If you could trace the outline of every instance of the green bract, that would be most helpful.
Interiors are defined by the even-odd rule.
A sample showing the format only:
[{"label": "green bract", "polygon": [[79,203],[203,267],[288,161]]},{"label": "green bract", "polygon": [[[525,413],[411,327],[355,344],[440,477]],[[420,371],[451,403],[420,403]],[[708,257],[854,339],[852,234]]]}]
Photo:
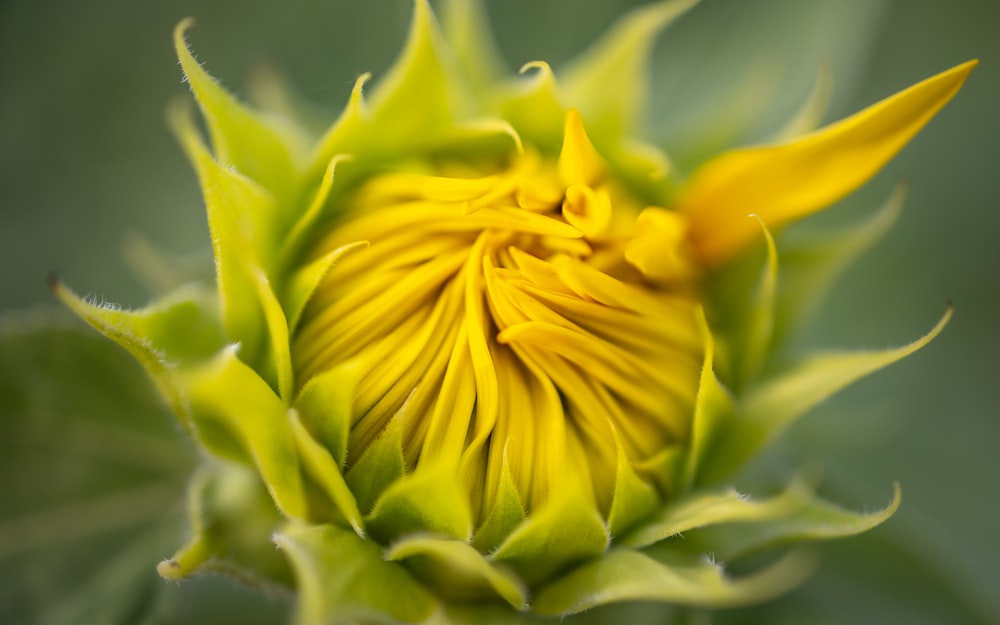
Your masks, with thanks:
[{"label": "green bract", "polygon": [[[948,315],[925,337],[902,348],[789,356],[784,344],[840,270],[890,226],[902,199],[898,193],[868,222],[818,240],[770,235],[791,216],[759,217],[757,244],[742,250],[746,224],[715,253],[700,214],[696,241],[671,209],[690,194],[662,151],[641,141],[648,57],[657,34],[694,2],[657,2],[633,11],[557,77],[545,63],[529,63],[518,77],[503,77],[475,0],[448,1],[441,30],[425,0],[417,0],[410,36],[398,61],[366,96],[367,75],[360,77],[341,116],[322,137],[310,137],[286,111],[257,111],[231,97],[196,63],[184,39],[189,21],[175,30],[177,53],[208,130],[209,148],[185,103],[170,107],[169,120],[202,183],[217,270],[217,296],[202,286],[185,286],[143,310],[123,311],[79,299],[61,283],[54,290],[83,319],[125,348],[143,364],[172,411],[205,454],[189,488],[190,540],[157,569],[169,580],[217,569],[254,584],[297,589],[297,624],[514,622],[572,615],[603,604],[637,600],[700,606],[733,606],[767,600],[797,584],[811,567],[797,551],[746,575],[729,576],[725,567],[766,548],[860,533],[888,519],[899,505],[899,488],[883,510],[857,514],[823,501],[799,480],[770,497],[748,497],[725,482],[793,420],[846,385],[921,348],[941,330]],[[512,455],[537,417],[489,453],[481,451],[497,432],[449,431],[453,421],[434,421],[416,453],[411,413],[419,385],[370,433],[360,433],[357,402],[372,382],[351,361],[309,370],[295,341],[318,316],[317,294],[329,293],[331,272],[379,243],[363,239],[324,249],[325,237],[391,183],[421,194],[387,174],[406,171],[427,183],[485,221],[509,217],[504,206],[473,206],[492,189],[441,180],[458,165],[507,173],[537,157],[537,180],[558,182],[555,214],[539,211],[516,222],[540,241],[565,238],[598,247],[617,245],[600,211],[623,205],[641,215],[623,248],[635,293],[682,293],[690,346],[682,349],[692,381],[679,424],[656,452],[638,458],[636,441],[609,420],[603,452],[568,450],[565,468],[596,455],[583,477],[568,470],[547,474],[545,492],[527,494],[554,435],[540,429],[534,457]],[[969,68],[928,82],[937,89],[915,113],[893,112],[909,137],[952,95]],[[512,392],[500,382],[494,388],[473,355],[474,380],[453,391],[472,411]],[[481,347],[487,354],[524,337],[508,329],[494,342],[504,311],[495,310]],[[611,295],[594,288],[579,300],[591,304]],[[604,279],[581,273],[579,294]],[[538,389],[558,389],[563,405],[574,403],[559,382]],[[569,246],[544,258],[557,266]],[[478,453],[487,454],[491,468],[474,464]],[[898,148],[885,148],[875,169]],[[467,479],[486,484],[470,494]]]}]

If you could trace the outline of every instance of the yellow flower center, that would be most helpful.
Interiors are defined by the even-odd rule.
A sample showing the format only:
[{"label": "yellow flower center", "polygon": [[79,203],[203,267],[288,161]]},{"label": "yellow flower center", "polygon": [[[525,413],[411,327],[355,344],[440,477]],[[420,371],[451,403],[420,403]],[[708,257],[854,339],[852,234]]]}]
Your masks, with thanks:
[{"label": "yellow flower center", "polygon": [[[597,504],[607,511],[613,493],[619,449],[640,472],[667,448],[687,440],[701,356],[694,311],[696,304],[683,248],[683,225],[673,211],[645,207],[614,183],[586,135],[577,113],[568,113],[564,146],[557,161],[526,152],[487,176],[444,163],[430,172],[377,174],[352,195],[339,220],[317,247],[316,256],[361,240],[370,244],[335,263],[311,300],[293,344],[294,365],[300,381],[337,366],[352,366],[358,376],[348,459],[356,461],[397,413],[402,417],[404,456],[411,469],[427,458],[453,458],[478,515],[490,510],[505,464],[527,509],[536,508],[571,477],[589,486]],[[647,258],[658,258],[654,271],[645,266]]]}]

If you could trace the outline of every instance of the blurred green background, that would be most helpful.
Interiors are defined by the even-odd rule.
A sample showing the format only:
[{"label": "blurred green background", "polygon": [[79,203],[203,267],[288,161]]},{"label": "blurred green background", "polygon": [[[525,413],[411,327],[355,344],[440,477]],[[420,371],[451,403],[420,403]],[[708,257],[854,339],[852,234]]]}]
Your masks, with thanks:
[{"label": "blurred green background", "polygon": [[[950,298],[956,305],[955,320],[932,346],[823,405],[786,435],[777,456],[821,474],[828,488],[851,506],[874,508],[887,500],[896,479],[903,485],[903,509],[886,525],[863,537],[826,545],[821,572],[794,594],[766,608],[723,614],[725,622],[974,624],[1000,622],[1000,452],[1000,174],[1000,4],[994,0],[706,0],[666,32],[657,49],[649,124],[652,135],[681,156],[697,154],[691,140],[708,137],[720,147],[762,139],[803,101],[821,64],[831,69],[835,94],[826,122],[838,118],[968,58],[982,60],[961,93],[879,176],[823,219],[858,216],[881,203],[898,180],[909,180],[910,194],[900,223],[836,287],[807,342],[814,345],[879,346],[904,343],[930,329]],[[247,75],[260,66],[276,67],[332,120],[359,73],[384,71],[399,49],[412,10],[407,0],[348,1],[182,0],[91,0],[82,3],[3,0],[0,4],[0,313],[3,327],[24,326],[27,319],[62,315],[45,286],[45,275],[54,270],[78,291],[128,306],[144,304],[149,295],[123,262],[123,243],[136,232],[166,250],[207,254],[209,243],[196,181],[162,121],[165,102],[186,92],[170,43],[171,28],[184,16],[198,18],[189,40],[210,71],[241,96],[247,94]],[[1,449],[5,512],[0,514],[0,621],[31,617],[32,622],[69,622],[101,594],[84,585],[98,563],[114,564],[133,535],[121,528],[79,534],[73,557],[29,554],[10,519],[42,509],[54,476],[49,461],[25,464],[7,427]],[[501,51],[512,68],[539,58],[559,68],[637,0],[505,0],[488,3]],[[34,353],[26,342],[6,341],[0,359],[0,417],[10,420],[17,405],[46,406],[53,413],[73,413],[74,406],[122,388],[121,377],[89,368],[87,354],[105,347],[71,338]],[[282,622],[283,600],[257,598],[224,580],[204,579],[177,587],[155,622]],[[92,388],[45,386],[32,367],[91,375]],[[160,430],[168,418],[141,396],[120,398],[105,410],[149,412]],[[171,534],[162,548],[129,565],[148,572],[177,539]],[[180,513],[155,507],[152,516]]]}]

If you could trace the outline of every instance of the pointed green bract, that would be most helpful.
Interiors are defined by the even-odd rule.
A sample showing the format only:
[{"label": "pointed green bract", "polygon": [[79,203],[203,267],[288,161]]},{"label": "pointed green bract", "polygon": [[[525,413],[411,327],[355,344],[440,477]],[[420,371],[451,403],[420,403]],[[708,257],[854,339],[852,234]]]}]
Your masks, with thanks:
[{"label": "pointed green bract", "polygon": [[352,396],[356,383],[355,377],[349,368],[342,367],[332,369],[310,379],[299,392],[294,405],[303,423],[312,436],[329,452],[339,468],[343,467],[347,460],[348,439],[351,422]]},{"label": "pointed green bract", "polygon": [[385,561],[377,544],[362,539],[349,530],[330,525],[318,526],[289,525],[274,536],[275,543],[288,558],[295,572],[300,597],[295,625],[322,625],[364,623],[418,623],[427,619],[437,607],[437,600],[408,574],[400,564]]},{"label": "pointed green bract", "polygon": [[510,566],[530,585],[538,584],[569,566],[602,554],[609,543],[608,531],[595,506],[586,496],[567,488],[526,519],[491,555],[493,560]]},{"label": "pointed green bract", "polygon": [[213,245],[222,317],[228,340],[242,342],[245,355],[254,357],[260,348],[265,325],[263,312],[257,304],[257,290],[250,272],[255,265],[265,269],[273,257],[273,251],[267,241],[273,222],[274,200],[263,188],[231,169],[221,166],[209,153],[200,138],[186,106],[172,106],[168,113],[168,120],[197,172],[202,187]]},{"label": "pointed green bract", "polygon": [[[208,364],[184,373],[184,380],[190,402],[194,422],[199,431],[207,427],[214,432],[226,432],[258,469],[277,506],[290,518],[305,518],[307,511],[304,489],[299,471],[299,458],[292,433],[286,415],[286,407],[269,386],[251,369],[236,357],[235,349],[227,349]],[[201,436],[202,440],[209,448],[231,457],[232,449],[229,445],[214,450],[213,441]]]},{"label": "pointed green bract", "polygon": [[382,492],[368,517],[368,523],[372,533],[386,542],[414,532],[429,532],[465,541],[471,539],[473,524],[468,497],[456,477],[457,469],[449,463],[428,464],[420,465],[417,470],[396,480]]},{"label": "pointed green bract", "polygon": [[735,363],[738,367],[733,383],[738,392],[755,378],[771,353],[775,324],[775,313],[778,282],[778,254],[773,237],[764,222],[756,214],[749,217],[758,220],[763,233],[766,253],[765,264],[755,286],[752,301],[740,334],[736,343],[730,346],[734,353],[739,355]]},{"label": "pointed green bract", "polygon": [[481,93],[492,88],[502,76],[505,70],[491,33],[484,0],[445,0],[442,9],[442,24],[444,33],[450,48],[458,62],[464,78],[474,90]]},{"label": "pointed green bract", "polygon": [[689,450],[683,468],[683,487],[688,488],[697,481],[708,456],[734,418],[734,409],[733,400],[726,388],[722,385],[715,373],[715,341],[710,330],[703,310],[698,310],[697,319],[704,343],[704,356],[695,403],[691,429]]},{"label": "pointed green bract", "polygon": [[297,158],[301,158],[294,150],[288,137],[284,137],[256,113],[239,102],[216,82],[193,57],[184,39],[186,32],[194,23],[189,19],[181,22],[174,30],[174,45],[184,73],[200,106],[210,133],[216,155],[222,162],[235,167],[258,183],[265,186],[279,198],[289,198],[298,179]]},{"label": "pointed green bract", "polygon": [[346,481],[357,500],[361,512],[366,515],[372,510],[383,491],[403,476],[406,468],[402,445],[402,415],[397,414],[389,423],[374,442],[369,446],[359,460],[352,463],[345,476]]},{"label": "pointed green bract", "polygon": [[684,547],[711,551],[720,561],[731,561],[775,545],[793,542],[822,540],[852,536],[869,530],[883,523],[895,513],[901,503],[901,490],[896,484],[891,502],[882,509],[869,513],[854,512],[825,501],[817,496],[801,482],[796,481],[782,494],[759,503],[747,502],[731,506],[727,514],[722,510],[711,519],[701,519],[703,527],[686,533],[684,540]]},{"label": "pointed green bract", "polygon": [[[265,273],[259,269],[252,272],[258,299],[263,310],[270,344],[265,363],[268,371],[262,374],[272,381],[272,386],[276,380],[276,387],[279,395],[286,403],[290,402],[294,388],[294,377],[290,349],[289,328],[285,313],[280,304]],[[273,376],[269,375],[270,370],[276,371]]]},{"label": "pointed green bract", "polygon": [[649,546],[658,542],[678,535],[691,529],[718,522],[742,520],[760,515],[760,505],[735,491],[730,490],[719,493],[700,493],[688,495],[671,502],[635,531],[624,537],[620,544],[640,548]]},{"label": "pointed green bract", "polygon": [[532,603],[537,613],[554,616],[573,614],[604,604],[626,601],[659,601],[682,605],[731,607],[759,602],[783,593],[799,583],[808,569],[801,559],[787,558],[764,570],[748,577],[735,580],[728,579],[720,566],[705,558],[683,565],[665,564],[641,552],[615,549],[593,562],[583,565],[544,588]]},{"label": "pointed green bract", "polygon": [[899,217],[906,194],[906,186],[900,183],[879,210],[861,222],[842,231],[817,233],[790,231],[783,233],[781,248],[781,287],[777,294],[774,346],[777,350],[811,320],[830,287],[850,264],[883,236]]},{"label": "pointed green bract", "polygon": [[589,50],[580,56],[565,72],[562,82],[569,104],[578,108],[599,141],[607,142],[607,138],[629,136],[639,127],[645,112],[650,57],[656,37],[663,28],[697,3],[697,0],[667,0],[640,7],[625,16],[600,40]]},{"label": "pointed green bract", "polygon": [[523,139],[539,147],[555,153],[561,148],[563,136],[562,129],[566,108],[562,95],[551,69],[547,63],[540,61],[524,64],[519,73],[528,75],[510,85],[500,99],[500,111],[504,118],[510,122]]},{"label": "pointed green bract", "polygon": [[222,463],[202,464],[191,480],[188,492],[189,530],[191,537],[174,555],[160,563],[156,570],[165,578],[175,580],[208,571],[221,572],[256,587],[267,588],[287,587],[291,582],[291,573],[284,559],[280,557],[269,543],[270,536],[283,520],[256,473],[244,466]]},{"label": "pointed green bract", "polygon": [[136,311],[126,311],[109,306],[94,305],[76,296],[68,287],[57,281],[51,285],[55,294],[71,309],[94,328],[120,345],[141,363],[172,410],[190,431],[191,427],[189,411],[176,377],[176,364],[182,360],[203,358],[222,347],[221,329],[218,320],[212,312],[213,306],[205,301],[207,294],[199,288],[193,287],[182,289],[155,305]]},{"label": "pointed green bract", "polygon": [[617,452],[615,487],[608,518],[608,528],[612,537],[619,536],[627,529],[653,512],[660,503],[660,498],[655,488],[637,475],[630,462],[617,432],[612,426]]},{"label": "pointed green bract", "polygon": [[951,317],[952,311],[950,306],[944,316],[929,333],[912,343],[895,349],[849,352],[837,352],[816,354],[802,359],[747,393],[738,410],[738,415],[705,462],[705,479],[710,481],[727,475],[747,461],[794,420],[835,393],[862,377],[900,360],[924,347],[942,331]]},{"label": "pointed green bract", "polygon": [[364,524],[355,499],[348,487],[340,470],[340,465],[326,448],[314,439],[302,424],[296,411],[293,409],[289,411],[289,421],[296,446],[306,472],[329,498],[345,522],[351,526],[359,536],[364,536]]},{"label": "pointed green bract", "polygon": [[519,495],[511,473],[505,450],[503,459],[500,482],[492,509],[488,513],[485,519],[481,522],[473,540],[473,545],[483,553],[490,553],[497,547],[523,522],[526,517],[523,501]]},{"label": "pointed green bract", "polygon": [[480,600],[486,597],[501,598],[518,611],[527,607],[527,593],[519,579],[509,571],[489,561],[477,549],[462,541],[444,539],[421,535],[417,535],[395,542],[384,555],[388,561],[405,561],[409,569],[419,576],[429,580],[432,586],[440,589],[450,597],[460,600]]}]

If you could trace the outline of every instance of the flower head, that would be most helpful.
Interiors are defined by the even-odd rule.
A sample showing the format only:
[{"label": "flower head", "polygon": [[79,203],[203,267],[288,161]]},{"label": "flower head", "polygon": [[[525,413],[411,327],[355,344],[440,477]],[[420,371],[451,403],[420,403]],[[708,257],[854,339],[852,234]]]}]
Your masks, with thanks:
[{"label": "flower head", "polygon": [[[192,485],[192,540],[159,569],[168,578],[218,567],[259,582],[297,585],[302,623],[390,618],[408,622],[464,618],[465,611],[508,605],[509,614],[567,615],[602,603],[641,599],[710,606],[763,601],[801,579],[803,562],[793,556],[747,578],[730,579],[718,564],[779,542],[854,534],[884,521],[899,503],[867,516],[826,504],[797,482],[777,496],[759,501],[718,486],[794,418],[853,380],[909,354],[933,338],[947,320],[912,345],[880,352],[825,353],[783,364],[777,357],[785,325],[798,321],[834,265],[889,223],[897,198],[871,222],[841,236],[838,253],[788,267],[799,282],[778,285],[780,250],[770,232],[826,207],[866,181],[955,94],[974,62],[948,70],[837,123],[783,143],[721,153],[684,181],[661,150],[640,140],[646,58],[657,33],[693,3],[679,0],[650,4],[633,12],[558,78],[544,62],[529,63],[515,79],[494,79],[495,63],[475,1],[451,1],[442,35],[425,0],[417,0],[409,41],[396,64],[367,99],[361,76],[344,111],[323,137],[311,138],[287,115],[261,113],[233,99],[195,61],[184,39],[189,22],[177,26],[175,46],[212,140],[209,149],[185,104],[170,108],[170,122],[202,183],[215,255],[218,297],[189,286],[144,310],[129,312],[90,305],[59,284],[55,290],[78,314],[138,357],[193,438],[209,453]],[[268,548],[273,537],[288,563]]]}]

